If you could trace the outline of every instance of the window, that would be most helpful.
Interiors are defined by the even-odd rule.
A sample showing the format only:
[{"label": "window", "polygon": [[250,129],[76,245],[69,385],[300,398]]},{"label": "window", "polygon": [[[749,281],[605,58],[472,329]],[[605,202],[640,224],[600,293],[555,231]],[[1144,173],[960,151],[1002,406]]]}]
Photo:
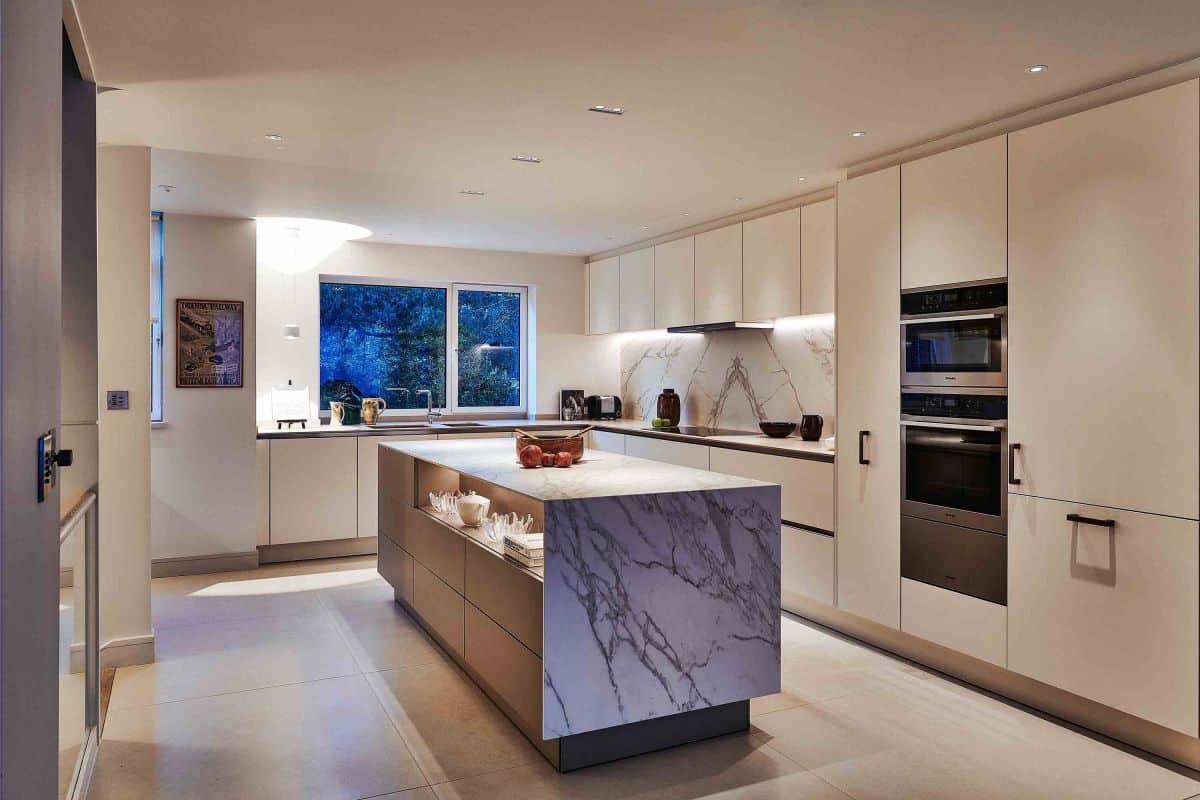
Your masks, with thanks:
[{"label": "window", "polygon": [[354,392],[367,397],[383,397],[390,411],[424,410],[427,403],[425,392],[431,392],[433,406],[457,412],[525,412],[527,391],[527,291],[525,287],[453,284],[429,285],[354,282],[323,278],[320,285],[320,356],[321,410],[329,409],[329,401]]},{"label": "window", "polygon": [[163,295],[163,216],[161,212],[152,212],[151,218],[150,287],[150,315],[151,321],[150,340],[151,422],[163,422]]}]

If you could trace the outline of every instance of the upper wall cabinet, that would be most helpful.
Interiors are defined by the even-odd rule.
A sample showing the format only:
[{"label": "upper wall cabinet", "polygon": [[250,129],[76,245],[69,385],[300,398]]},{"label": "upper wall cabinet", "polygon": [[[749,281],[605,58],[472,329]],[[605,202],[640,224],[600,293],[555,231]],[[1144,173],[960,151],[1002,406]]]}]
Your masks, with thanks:
[{"label": "upper wall cabinet", "polygon": [[1010,134],[1009,418],[1011,443],[1017,444],[1014,493],[1196,519],[1200,514],[1197,475],[1200,471],[1200,341],[1200,223],[1200,81],[1193,80]]},{"label": "upper wall cabinet", "polygon": [[620,266],[619,294],[620,298],[619,322],[621,331],[636,331],[654,328],[654,251],[652,247],[619,256]]},{"label": "upper wall cabinet", "polygon": [[695,238],[695,323],[725,322],[742,319],[742,224],[736,224],[699,234]]},{"label": "upper wall cabinet", "polygon": [[801,209],[792,209],[745,222],[743,226],[742,257],[743,310],[741,319],[756,320],[799,315],[801,311]]},{"label": "upper wall cabinet", "polygon": [[682,325],[691,325],[695,320],[694,294],[695,290],[695,240],[693,236],[653,247],[654,328],[665,328]]},{"label": "upper wall cabinet", "polygon": [[589,268],[589,334],[601,334],[614,332],[620,330],[620,269],[619,258],[614,257],[590,263]]},{"label": "upper wall cabinet", "polygon": [[800,269],[801,287],[801,315],[835,313],[835,288],[837,261],[837,202],[835,198],[804,206],[800,209],[801,235],[800,239],[801,249]]},{"label": "upper wall cabinet", "polygon": [[1007,272],[1007,137],[1001,136],[903,164],[901,170],[901,288],[923,287],[1005,277]]}]

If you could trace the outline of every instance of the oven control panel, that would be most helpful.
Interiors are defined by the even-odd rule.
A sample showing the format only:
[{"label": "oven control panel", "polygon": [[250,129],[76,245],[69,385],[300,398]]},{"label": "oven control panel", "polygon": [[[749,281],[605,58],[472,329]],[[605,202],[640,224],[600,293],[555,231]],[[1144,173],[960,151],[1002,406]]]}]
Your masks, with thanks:
[{"label": "oven control panel", "polygon": [[1007,282],[994,283],[943,289],[908,292],[901,294],[901,315],[935,314],[1007,307]]},{"label": "oven control panel", "polygon": [[904,391],[901,397],[901,414],[906,416],[921,417],[935,417],[990,420],[1007,420],[1007,396],[1002,394],[968,394],[934,393]]}]

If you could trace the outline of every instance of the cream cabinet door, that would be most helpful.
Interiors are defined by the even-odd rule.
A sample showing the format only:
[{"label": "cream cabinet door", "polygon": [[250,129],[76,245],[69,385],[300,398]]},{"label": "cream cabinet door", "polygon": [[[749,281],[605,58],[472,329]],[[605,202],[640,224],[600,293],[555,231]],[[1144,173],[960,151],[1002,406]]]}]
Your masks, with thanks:
[{"label": "cream cabinet door", "polygon": [[793,209],[745,222],[742,227],[743,309],[741,319],[760,320],[799,315],[801,310],[801,209]]},{"label": "cream cabinet door", "polygon": [[272,440],[270,447],[270,544],[277,544],[355,538],[358,530],[357,443],[355,436]]},{"label": "cream cabinet door", "polygon": [[703,470],[709,469],[709,447],[691,443],[631,435],[626,437],[625,448],[626,455]]},{"label": "cream cabinet door", "polygon": [[900,240],[900,170],[896,167],[843,182],[838,190],[838,256],[836,334],[838,343],[837,374],[837,418],[839,445],[836,462],[837,606],[842,609],[893,627],[900,626],[899,516],[900,510],[899,374],[901,349],[899,320]]},{"label": "cream cabinet door", "polygon": [[[1200,529],[1195,521],[1010,494],[1008,547],[1009,669],[1191,736],[1197,736],[1200,710]],[[1113,520],[1112,528],[1068,520],[1072,514],[1096,521]]]},{"label": "cream cabinet door", "polygon": [[654,247],[654,327],[659,329],[692,324],[695,320],[694,292],[695,284],[695,237],[688,237]]},{"label": "cream cabinet door", "polygon": [[813,527],[831,533],[834,527],[834,465],[830,462],[750,452],[713,446],[710,450],[709,469],[715,472],[781,484],[781,519],[785,522]]},{"label": "cream cabinet door", "polygon": [[742,319],[742,224],[736,224],[699,234],[695,238],[695,317],[697,323],[726,322]]},{"label": "cream cabinet door", "polygon": [[1003,135],[903,164],[901,168],[901,287],[906,289],[989,279],[1003,279],[1007,273],[1007,137]]},{"label": "cream cabinet door", "polygon": [[433,435],[416,435],[372,436],[357,436],[358,494],[357,532],[359,537],[378,537],[378,446],[388,442],[405,441],[432,440],[437,437]]},{"label": "cream cabinet door", "polygon": [[832,314],[835,310],[835,287],[837,263],[837,207],[835,198],[801,207],[801,313],[805,315],[818,314]]},{"label": "cream cabinet door", "polygon": [[620,330],[620,266],[618,256],[589,263],[588,267],[589,281],[589,334],[604,334]]},{"label": "cream cabinet door", "polygon": [[784,524],[781,528],[781,596],[783,608],[800,612],[798,599],[809,598],[832,606],[835,601],[835,538],[831,536]]},{"label": "cream cabinet door", "polygon": [[625,454],[625,442],[626,436],[623,434],[604,431],[593,430],[588,433],[588,448],[609,452]]},{"label": "cream cabinet door", "polygon": [[619,310],[620,330],[625,331],[640,331],[654,328],[654,251],[652,247],[619,256],[620,270],[619,291],[620,295]]},{"label": "cream cabinet door", "polygon": [[1014,492],[1190,518],[1200,518],[1200,336],[1200,81],[1195,80],[1010,134],[1009,397],[1010,442],[1017,444]]}]

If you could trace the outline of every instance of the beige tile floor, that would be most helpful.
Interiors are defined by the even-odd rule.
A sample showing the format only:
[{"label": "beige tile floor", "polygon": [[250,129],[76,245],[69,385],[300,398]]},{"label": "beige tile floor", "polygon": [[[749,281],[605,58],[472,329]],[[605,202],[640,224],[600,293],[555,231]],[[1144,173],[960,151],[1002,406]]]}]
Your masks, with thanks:
[{"label": "beige tile floor", "polygon": [[91,796],[94,800],[268,800],[272,798],[331,800],[505,800],[652,798],[871,800],[875,798],[1102,798],[1182,800],[1200,795],[1198,776],[1168,768],[791,617],[784,617],[783,693],[752,702],[752,731],[564,775],[556,774],[480,692],[397,607],[370,558],[265,567],[254,572],[162,579],[152,582],[158,663],[118,670]]}]

